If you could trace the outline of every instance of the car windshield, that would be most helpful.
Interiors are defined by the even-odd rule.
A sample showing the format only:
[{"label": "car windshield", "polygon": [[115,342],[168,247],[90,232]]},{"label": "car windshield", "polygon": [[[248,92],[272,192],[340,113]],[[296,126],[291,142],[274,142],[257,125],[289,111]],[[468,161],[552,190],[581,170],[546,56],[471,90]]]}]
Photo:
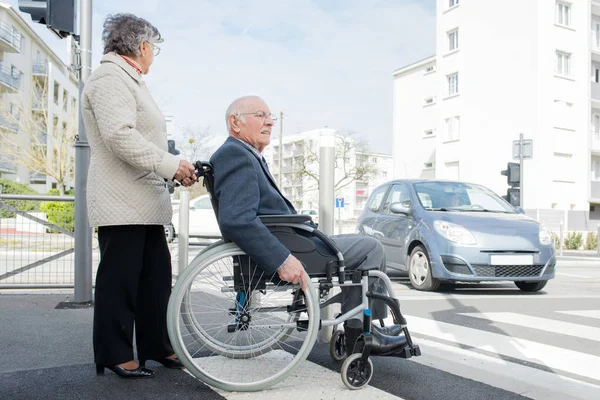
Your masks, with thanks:
[{"label": "car windshield", "polygon": [[499,213],[516,213],[515,209],[490,190],[482,186],[458,182],[423,182],[413,184],[419,200],[424,209],[432,211],[494,212]]}]

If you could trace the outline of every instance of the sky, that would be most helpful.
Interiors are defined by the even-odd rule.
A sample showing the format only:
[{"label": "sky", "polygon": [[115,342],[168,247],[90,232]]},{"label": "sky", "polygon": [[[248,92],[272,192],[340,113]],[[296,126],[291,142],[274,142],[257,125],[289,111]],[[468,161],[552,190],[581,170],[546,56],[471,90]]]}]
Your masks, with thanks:
[{"label": "sky", "polygon": [[[357,136],[366,140],[370,151],[391,154],[392,134],[392,71],[432,55],[435,51],[435,0],[197,0],[95,0],[93,6],[92,69],[98,66],[103,50],[101,35],[104,18],[109,14],[130,12],[146,19],[158,28],[165,40],[160,46],[162,50],[145,79],[155,99],[165,115],[173,116],[176,127],[208,128],[217,139],[226,136],[224,111],[235,98],[251,94],[259,95],[267,102],[273,114],[284,113],[283,136],[308,130],[326,127],[356,132]],[[67,60],[66,41],[58,39],[42,25],[33,23],[34,28],[59,56]],[[0,0],[8,3],[18,9],[18,0]],[[273,132],[279,134],[279,120]],[[30,22],[29,14],[22,14]]]}]

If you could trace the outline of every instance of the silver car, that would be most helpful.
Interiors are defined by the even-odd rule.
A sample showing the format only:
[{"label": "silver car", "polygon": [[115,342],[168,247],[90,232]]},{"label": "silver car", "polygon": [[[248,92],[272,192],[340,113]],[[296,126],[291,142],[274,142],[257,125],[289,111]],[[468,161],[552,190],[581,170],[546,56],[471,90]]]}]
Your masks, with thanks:
[{"label": "silver car", "polygon": [[513,281],[519,289],[530,292],[539,291],[555,276],[555,253],[550,232],[543,226],[483,186],[460,182],[417,180],[395,180],[380,186],[371,194],[357,224],[358,233],[378,238],[385,248],[388,268],[395,269],[407,273],[414,288],[427,291],[435,291],[443,281]]}]

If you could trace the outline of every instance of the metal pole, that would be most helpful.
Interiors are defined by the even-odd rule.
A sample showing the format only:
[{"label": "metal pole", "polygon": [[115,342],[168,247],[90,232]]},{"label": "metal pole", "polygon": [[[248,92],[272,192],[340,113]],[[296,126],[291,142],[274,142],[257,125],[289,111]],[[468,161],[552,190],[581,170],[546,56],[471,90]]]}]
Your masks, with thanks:
[{"label": "metal pole", "polygon": [[339,208],[338,206],[338,234],[342,235],[342,228],[341,211],[341,204]]},{"label": "metal pole", "polygon": [[519,193],[520,195],[519,204],[522,209],[525,210],[524,203],[524,184],[523,186],[524,178],[524,171],[523,138],[523,133],[520,133],[520,188]]},{"label": "metal pole", "polygon": [[283,141],[283,112],[280,112],[279,121],[280,119],[280,126],[279,147],[279,155],[278,159],[279,161],[278,182],[278,186],[281,191],[282,189],[282,178],[283,172],[282,167],[282,163]]},{"label": "metal pole", "polygon": [[[328,235],[334,235],[334,207],[335,203],[334,184],[335,148],[335,136],[332,130],[321,132],[320,139],[319,184],[319,230]],[[323,326],[319,331],[317,339],[320,343],[328,343],[332,335],[332,326]],[[333,313],[332,306],[328,306],[321,310],[322,320],[332,319]],[[333,295],[330,290],[330,294],[324,298],[325,301]]]},{"label": "metal pole", "polygon": [[564,235],[564,224],[561,220],[560,225],[560,230],[559,249],[559,255],[562,256],[563,254]]},{"label": "metal pole", "polygon": [[85,81],[91,73],[92,29],[92,0],[80,0],[80,56],[81,62],[79,74],[79,125],[78,136],[75,146],[75,253],[74,286],[74,303],[91,303],[92,299],[92,231],[89,224],[87,209],[87,178],[90,160],[90,152],[82,116],[82,93]]},{"label": "metal pole", "polygon": [[189,204],[190,194],[188,191],[180,191],[179,218],[178,246],[178,271],[177,276],[180,276],[188,265],[189,235],[189,212],[190,208]]}]

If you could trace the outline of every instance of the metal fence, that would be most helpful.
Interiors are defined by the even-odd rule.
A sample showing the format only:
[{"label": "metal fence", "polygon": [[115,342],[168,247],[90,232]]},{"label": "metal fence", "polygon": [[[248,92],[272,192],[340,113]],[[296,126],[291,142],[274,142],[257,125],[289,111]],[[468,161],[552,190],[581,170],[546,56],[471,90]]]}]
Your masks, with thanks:
[{"label": "metal fence", "polygon": [[[0,193],[0,289],[19,288],[74,288],[74,214],[74,196],[9,195]],[[92,245],[92,276],[94,280],[99,260],[97,234],[94,233]],[[175,267],[178,260],[178,249],[174,242],[170,247],[173,263]]]}]

